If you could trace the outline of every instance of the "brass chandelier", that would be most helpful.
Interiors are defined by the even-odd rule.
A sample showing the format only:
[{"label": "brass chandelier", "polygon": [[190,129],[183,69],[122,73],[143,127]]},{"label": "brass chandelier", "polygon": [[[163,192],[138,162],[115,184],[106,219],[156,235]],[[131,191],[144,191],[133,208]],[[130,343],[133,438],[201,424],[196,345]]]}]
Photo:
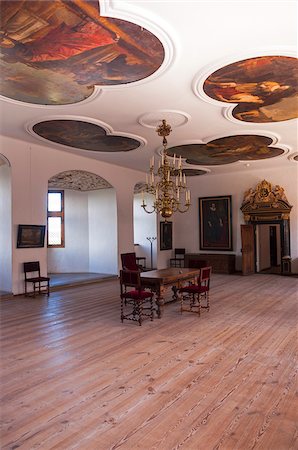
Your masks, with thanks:
[{"label": "brass chandelier", "polygon": [[[142,203],[141,205],[145,212],[150,214],[154,212],[158,213],[166,220],[172,216],[176,212],[184,213],[190,208],[190,190],[187,188],[185,172],[183,175],[181,156],[177,159],[175,154],[172,161],[167,154],[167,141],[166,136],[169,136],[172,130],[170,125],[166,123],[166,120],[162,120],[162,124],[155,129],[159,136],[163,137],[163,149],[161,155],[161,161],[159,161],[157,172],[155,173],[154,155],[150,161],[150,170],[146,177],[146,184],[142,194]],[[147,204],[144,196],[145,192],[154,196],[154,200],[150,210],[147,209]]]}]

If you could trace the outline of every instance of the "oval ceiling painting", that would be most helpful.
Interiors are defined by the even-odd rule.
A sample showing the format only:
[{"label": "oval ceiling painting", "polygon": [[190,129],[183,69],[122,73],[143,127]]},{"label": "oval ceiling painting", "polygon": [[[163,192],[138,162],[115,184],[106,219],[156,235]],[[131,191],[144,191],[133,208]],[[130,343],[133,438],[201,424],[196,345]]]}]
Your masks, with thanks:
[{"label": "oval ceiling painting", "polygon": [[101,127],[93,123],[75,120],[48,120],[50,121],[39,122],[33,126],[33,131],[43,138],[53,142],[75,148],[92,151],[101,152],[124,152],[133,150],[141,146],[139,141],[128,137],[116,135],[107,135],[105,130]]},{"label": "oval ceiling painting", "polygon": [[53,0],[2,0],[1,5],[1,30],[0,39],[1,57],[0,61],[1,77],[1,95],[19,101],[37,104],[58,105],[80,102],[92,94],[95,86],[120,85],[144,79],[154,73],[161,65],[164,59],[164,48],[158,38],[150,32],[137,24],[115,18],[101,17],[98,0],[63,1]]},{"label": "oval ceiling painting", "polygon": [[275,157],[284,153],[283,149],[268,146],[273,142],[271,138],[257,135],[236,135],[232,136],[224,137],[209,142],[205,144],[190,144],[172,147],[166,152],[171,156],[180,156],[186,159],[187,164],[204,165],[221,165],[233,163],[238,161],[257,160],[265,159]]},{"label": "oval ceiling painting", "polygon": [[216,100],[229,103],[239,103],[233,110],[233,117],[242,121],[259,123],[276,122],[292,119],[298,117],[298,62],[296,58],[281,56],[264,56],[248,59],[230,64],[218,70],[209,76],[205,81],[203,87],[204,92],[210,97]]}]

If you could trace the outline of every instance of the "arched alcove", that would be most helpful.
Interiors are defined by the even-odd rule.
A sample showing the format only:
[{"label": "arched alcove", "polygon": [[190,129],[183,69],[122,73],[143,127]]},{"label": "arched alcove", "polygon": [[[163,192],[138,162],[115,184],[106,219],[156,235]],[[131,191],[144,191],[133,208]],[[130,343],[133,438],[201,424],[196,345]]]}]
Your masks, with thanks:
[{"label": "arched alcove", "polygon": [[57,174],[49,179],[49,191],[58,190],[63,190],[64,194],[65,224],[65,233],[64,246],[60,248],[48,248],[48,274],[69,273],[112,275],[117,274],[118,249],[117,242],[117,214],[115,189],[105,180],[96,174],[79,170],[70,170]]},{"label": "arched alcove", "polygon": [[11,169],[9,161],[4,156],[0,154],[0,212],[1,222],[0,245],[0,292],[7,293],[5,292],[12,293],[12,205],[11,182]]},{"label": "arched alcove", "polygon": [[[133,222],[134,226],[134,240],[136,256],[146,258],[146,268],[148,269],[157,267],[157,218],[155,213],[147,214],[141,206],[143,197],[142,190],[144,184],[140,182],[135,185],[134,192],[134,218]],[[143,260],[139,262],[143,264]],[[151,253],[151,247],[152,249],[152,256]]]}]

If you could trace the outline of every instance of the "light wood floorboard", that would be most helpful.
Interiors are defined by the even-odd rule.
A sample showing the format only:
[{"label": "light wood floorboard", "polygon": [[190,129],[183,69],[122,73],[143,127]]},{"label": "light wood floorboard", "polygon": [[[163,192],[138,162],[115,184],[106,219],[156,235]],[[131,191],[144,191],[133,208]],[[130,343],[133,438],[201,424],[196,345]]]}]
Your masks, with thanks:
[{"label": "light wood floorboard", "polygon": [[212,278],[210,312],[203,311],[201,317],[185,311],[181,316],[178,303],[167,303],[162,319],[146,320],[141,327],[130,321],[120,322],[119,282],[115,280],[52,292],[49,297],[26,298],[21,296],[1,301],[1,450],[59,449],[102,450],[112,449],[173,450],[227,450],[238,449],[283,450],[298,449],[296,385],[297,361],[297,301],[298,279],[273,275],[255,275],[247,277],[215,274]]}]

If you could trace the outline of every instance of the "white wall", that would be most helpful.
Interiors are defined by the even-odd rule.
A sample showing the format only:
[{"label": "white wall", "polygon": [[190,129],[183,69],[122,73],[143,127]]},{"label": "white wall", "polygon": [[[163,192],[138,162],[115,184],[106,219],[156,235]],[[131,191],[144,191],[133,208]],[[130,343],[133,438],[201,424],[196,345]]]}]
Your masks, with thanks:
[{"label": "white wall", "polygon": [[291,211],[290,219],[292,270],[294,273],[298,273],[298,238],[297,234],[298,224],[298,217],[297,212],[298,202],[297,198],[298,186],[298,167],[297,163],[289,163],[288,168],[253,170],[250,168],[246,171],[234,173],[232,177],[230,174],[216,175],[205,175],[197,177],[188,177],[188,184],[191,188],[192,200],[191,198],[192,205],[189,212],[182,214],[178,213],[174,215],[174,247],[185,247],[187,252],[192,252],[209,253],[200,250],[199,235],[199,220],[198,197],[204,197],[226,195],[232,195],[232,210],[233,252],[220,252],[223,253],[232,253],[236,254],[236,268],[241,271],[241,243],[240,224],[244,223],[243,215],[240,209],[243,199],[243,195],[246,190],[251,187],[255,188],[258,183],[265,179],[273,185],[281,185],[285,190],[288,200],[293,207]]},{"label": "white wall", "polygon": [[12,248],[11,205],[11,171],[8,164],[4,164],[0,166],[0,290],[8,292],[12,292]]},{"label": "white wall", "polygon": [[65,224],[65,248],[48,248],[48,273],[54,273],[89,272],[89,231],[88,208],[88,193],[65,189],[64,194]]},{"label": "white wall", "polygon": [[[120,266],[120,254],[134,250],[133,221],[133,190],[136,183],[145,178],[145,173],[102,162],[67,152],[58,150],[38,144],[31,145],[18,140],[0,136],[2,153],[11,163],[12,217],[12,292],[16,294],[24,292],[23,273],[23,261],[39,260],[41,264],[41,272],[47,274],[47,248],[33,249],[16,249],[17,224],[33,224],[46,225],[46,215],[48,180],[51,176],[66,170],[84,170],[97,174],[107,180],[115,189],[117,204],[117,226],[118,270]],[[298,227],[297,212],[297,175],[298,167],[297,163],[290,163],[286,168],[274,169],[251,170],[225,175],[208,175],[196,177],[189,177],[188,181],[192,194],[192,206],[189,212],[184,214],[176,213],[173,218],[173,247],[185,247],[188,252],[199,252],[198,197],[217,195],[232,195],[233,233],[234,252],[237,259],[237,267],[241,269],[241,251],[240,224],[243,223],[243,216],[240,210],[244,193],[249,187],[253,187],[265,178],[271,183],[283,186],[289,201],[293,206],[291,214],[291,244],[292,270],[298,274],[298,264],[297,231]],[[158,253],[157,267],[166,266],[169,258],[166,251]],[[6,237],[9,239],[9,231]]]},{"label": "white wall", "polygon": [[[118,249],[117,274],[120,266],[120,253],[134,251],[133,232],[133,190],[136,183],[144,179],[145,175],[141,172],[102,162],[67,152],[56,150],[52,148],[38,144],[31,145],[27,143],[6,137],[0,135],[0,143],[3,155],[11,162],[12,215],[12,294],[24,293],[23,261],[40,260],[42,274],[47,274],[47,248],[29,249],[16,249],[17,224],[33,224],[46,225],[48,180],[55,174],[68,170],[83,170],[99,175],[110,183],[115,189],[117,205],[117,245]],[[9,234],[5,237],[9,240]]]},{"label": "white wall", "polygon": [[118,250],[117,231],[117,218],[116,195],[115,190],[110,188],[111,189],[104,189],[88,192],[89,224],[89,268],[90,272],[113,274],[118,274],[118,259],[117,254]]},{"label": "white wall", "polygon": [[134,244],[140,244],[135,247],[136,256],[146,257],[146,264],[147,268],[151,268],[151,248],[149,240],[147,240],[147,237],[156,237],[156,240],[152,241],[152,267],[155,268],[157,267],[157,253],[158,243],[157,222],[157,218],[155,213],[149,214],[145,212],[141,206],[142,202],[142,194],[134,194]]}]

